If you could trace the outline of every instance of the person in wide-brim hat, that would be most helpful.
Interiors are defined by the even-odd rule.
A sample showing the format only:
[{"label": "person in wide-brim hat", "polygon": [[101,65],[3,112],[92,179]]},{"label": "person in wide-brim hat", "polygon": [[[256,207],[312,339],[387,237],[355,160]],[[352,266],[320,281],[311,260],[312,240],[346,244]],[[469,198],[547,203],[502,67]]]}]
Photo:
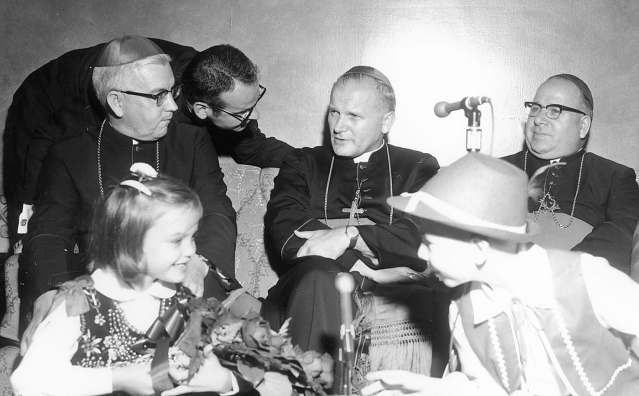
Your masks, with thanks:
[{"label": "person in wide-brim hat", "polygon": [[[528,225],[527,201],[529,192],[528,177],[520,170],[502,160],[472,152],[443,169],[417,192],[389,198],[388,203],[395,208],[413,215],[423,239],[418,255],[429,262],[429,270],[450,287],[459,286],[449,308],[452,339],[461,369],[441,379],[402,371],[380,371],[367,374],[370,385],[361,390],[363,396],[392,391],[396,394],[480,395],[549,395],[592,394],[591,390],[605,390],[614,395],[639,395],[639,360],[636,353],[630,353],[618,332],[639,336],[639,286],[626,275],[611,267],[605,259],[584,253],[546,250],[530,242],[537,232]],[[632,343],[633,349],[639,350],[636,336]]]},{"label": "person in wide-brim hat", "polygon": [[528,197],[528,179],[525,173],[509,163],[482,154],[470,153],[442,170],[417,192],[389,198],[388,202],[391,206],[421,218],[431,220],[489,237],[507,241],[528,242],[536,235],[536,229],[531,229],[527,207]]}]

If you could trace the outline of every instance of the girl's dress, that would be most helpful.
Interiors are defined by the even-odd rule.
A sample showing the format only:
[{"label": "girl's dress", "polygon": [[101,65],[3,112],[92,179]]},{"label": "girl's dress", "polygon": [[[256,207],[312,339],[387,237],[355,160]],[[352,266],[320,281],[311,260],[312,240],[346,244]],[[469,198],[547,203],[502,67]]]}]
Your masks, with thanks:
[{"label": "girl's dress", "polygon": [[[52,310],[38,327],[28,351],[10,379],[15,393],[19,395],[100,395],[113,393],[111,368],[150,360],[150,355],[137,352],[131,348],[133,344],[145,338],[145,333],[155,320],[180,299],[187,297],[188,289],[158,281],[142,293],[131,289],[123,283],[111,272],[99,269],[90,275],[68,283],[56,296]],[[55,301],[61,302],[55,307]]]}]

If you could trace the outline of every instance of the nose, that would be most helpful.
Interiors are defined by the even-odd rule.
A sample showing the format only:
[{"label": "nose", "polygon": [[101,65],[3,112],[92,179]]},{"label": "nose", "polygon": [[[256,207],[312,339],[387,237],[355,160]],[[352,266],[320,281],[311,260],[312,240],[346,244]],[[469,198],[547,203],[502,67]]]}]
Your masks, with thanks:
[{"label": "nose", "polygon": [[338,133],[338,134],[347,130],[347,124],[342,115],[339,115],[333,127],[333,133]]},{"label": "nose", "polygon": [[538,114],[534,117],[534,121],[535,125],[538,125],[543,122],[544,123],[546,123],[548,119],[547,116],[546,112],[546,108],[542,108]]},{"label": "nose", "polygon": [[178,107],[176,102],[170,93],[167,96],[165,101],[163,105],[165,111],[170,111],[172,112],[178,110]]},{"label": "nose", "polygon": [[196,246],[195,242],[193,238],[188,238],[184,240],[183,252],[183,256],[185,257],[189,257],[193,256],[196,252]]}]

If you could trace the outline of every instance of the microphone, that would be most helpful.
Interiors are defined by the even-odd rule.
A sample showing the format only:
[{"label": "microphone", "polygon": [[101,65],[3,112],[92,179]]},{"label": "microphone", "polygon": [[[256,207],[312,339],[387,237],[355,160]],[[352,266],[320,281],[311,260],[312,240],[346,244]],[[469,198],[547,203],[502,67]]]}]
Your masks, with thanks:
[{"label": "microphone", "polygon": [[458,102],[453,103],[449,103],[444,101],[437,103],[434,108],[434,112],[438,117],[443,118],[449,115],[451,112],[462,109],[466,111],[472,110],[476,108],[480,105],[484,103],[489,103],[491,102],[490,98],[483,96],[479,96],[477,97],[467,97]]},{"label": "microphone", "polygon": [[351,385],[352,371],[354,363],[354,335],[352,305],[352,297],[351,295],[355,287],[354,277],[349,273],[342,272],[336,275],[335,286],[340,295],[340,302],[342,325],[341,324],[340,334],[342,341],[342,346],[339,352],[339,359],[342,370],[340,378],[341,383],[339,383],[341,395],[352,395]]}]

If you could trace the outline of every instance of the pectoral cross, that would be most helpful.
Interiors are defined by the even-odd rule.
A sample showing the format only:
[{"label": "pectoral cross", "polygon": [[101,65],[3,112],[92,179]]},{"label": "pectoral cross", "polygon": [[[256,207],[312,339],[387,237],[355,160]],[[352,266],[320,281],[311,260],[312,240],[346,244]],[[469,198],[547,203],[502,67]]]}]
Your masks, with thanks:
[{"label": "pectoral cross", "polygon": [[539,213],[552,212],[556,211],[554,210],[559,210],[560,208],[553,196],[548,192],[539,200],[540,206],[538,210]]},{"label": "pectoral cross", "polygon": [[356,213],[357,214],[363,214],[364,210],[360,208],[357,207],[357,201],[358,200],[354,199],[350,208],[344,208],[343,207],[342,212],[346,212],[350,213],[348,225],[353,225],[354,223]]},{"label": "pectoral cross", "polygon": [[363,214],[364,213],[364,209],[358,208],[358,204],[360,199],[360,189],[358,188],[356,192],[356,194],[354,200],[353,200],[350,208],[343,208],[341,212],[345,212],[350,213],[348,225],[354,225],[355,215]]}]

